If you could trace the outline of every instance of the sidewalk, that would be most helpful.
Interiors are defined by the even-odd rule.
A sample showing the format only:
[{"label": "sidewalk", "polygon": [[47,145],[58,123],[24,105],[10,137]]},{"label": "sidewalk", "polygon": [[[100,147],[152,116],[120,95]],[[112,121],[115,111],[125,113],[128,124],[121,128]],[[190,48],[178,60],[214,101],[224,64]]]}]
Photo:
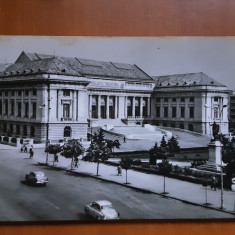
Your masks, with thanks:
[{"label": "sidewalk", "polygon": [[[80,174],[115,183],[123,185],[123,186],[147,191],[152,193],[161,194],[163,191],[163,176],[151,174],[144,173],[132,170],[128,170],[128,180],[127,180],[129,184],[125,184],[126,180],[126,172],[124,169],[122,172],[122,176],[117,176],[117,172],[116,167],[100,163],[99,170],[99,176],[96,176],[97,167],[97,163],[86,162],[81,160],[79,160],[78,168],[73,168],[73,172],[76,174]],[[211,190],[208,186],[207,195],[207,202],[212,204],[206,206],[204,205],[206,201],[205,192],[205,188],[201,185],[166,177],[166,189],[167,195],[162,195],[162,196],[176,199],[188,203],[208,207],[214,209],[220,210],[221,202],[221,190],[217,189],[217,191]],[[233,192],[231,191],[224,190],[224,211],[230,213],[234,213],[234,205]],[[71,167],[71,159],[67,159],[59,155],[59,162],[54,162],[54,167],[58,167],[70,171]],[[43,149],[35,149],[35,153],[32,160],[36,162],[45,163],[46,159],[46,154]],[[48,163],[50,167],[53,165],[53,155],[49,153],[49,159]],[[26,153],[21,153],[24,155]]]}]

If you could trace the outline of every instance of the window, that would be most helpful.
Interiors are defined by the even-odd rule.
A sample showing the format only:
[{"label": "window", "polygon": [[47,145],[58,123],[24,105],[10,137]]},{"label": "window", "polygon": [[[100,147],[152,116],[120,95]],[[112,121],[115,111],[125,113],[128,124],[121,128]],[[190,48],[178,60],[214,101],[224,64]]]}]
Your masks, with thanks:
[{"label": "window", "polygon": [[2,100],[0,100],[0,115],[2,115]]},{"label": "window", "polygon": [[190,107],[189,110],[190,108],[189,112],[190,110],[190,118],[194,118],[194,107]]},{"label": "window", "polygon": [[25,96],[28,96],[29,94],[29,90],[25,90]]},{"label": "window", "polygon": [[20,126],[18,125],[16,125],[16,135],[20,135]]},{"label": "window", "polygon": [[176,98],[174,98],[176,97],[172,98],[172,102],[176,102]]},{"label": "window", "polygon": [[35,130],[34,126],[31,126],[30,129],[30,136],[33,137],[35,136]]},{"label": "window", "polygon": [[181,123],[179,126],[180,129],[184,129],[184,124]]},{"label": "window", "polygon": [[161,101],[159,96],[158,98],[157,96],[156,101],[156,102],[160,102]]},{"label": "window", "polygon": [[70,104],[63,104],[63,118],[69,118],[70,116]]},{"label": "window", "polygon": [[32,103],[32,118],[36,118],[36,103]]},{"label": "window", "polygon": [[214,97],[214,102],[218,102],[219,101],[219,97]]},{"label": "window", "polygon": [[184,118],[185,116],[185,107],[181,107],[181,118]]},{"label": "window", "polygon": [[34,88],[32,94],[33,92],[33,96],[36,96],[37,94],[37,90],[35,89]]},{"label": "window", "polygon": [[168,107],[164,107],[164,117],[167,118],[168,118]]},{"label": "window", "polygon": [[63,96],[70,96],[70,90],[63,90]]},{"label": "window", "polygon": [[194,97],[190,97],[189,101],[190,99],[190,102],[194,102]]},{"label": "window", "polygon": [[5,91],[5,96],[8,96],[8,91]]},{"label": "window", "polygon": [[160,107],[158,106],[156,106],[156,117],[160,117]]},{"label": "window", "polygon": [[12,100],[10,101],[11,105],[11,115],[14,115],[14,111],[15,105],[14,104],[14,100]]},{"label": "window", "polygon": [[164,102],[168,102],[168,98],[166,96],[164,99]]},{"label": "window", "polygon": [[0,96],[2,96],[2,91],[0,91]]},{"label": "window", "polygon": [[9,134],[12,135],[13,133],[13,124],[10,124],[9,127]]},{"label": "window", "polygon": [[14,96],[15,96],[15,91],[11,91],[11,95]]},{"label": "window", "polygon": [[18,96],[21,96],[22,95],[22,91],[20,90],[18,90]]},{"label": "window", "polygon": [[194,131],[194,128],[192,124],[190,124],[189,123],[188,128],[190,131]]},{"label": "window", "polygon": [[64,137],[71,137],[71,131],[72,131],[70,126],[66,126],[64,129]]},{"label": "window", "polygon": [[23,127],[23,135],[26,136],[27,136],[27,126],[25,124]]},{"label": "window", "polygon": [[19,102],[18,104],[17,102],[18,114],[18,115],[16,116],[21,117],[21,102]]},{"label": "window", "polygon": [[29,106],[29,104],[27,103],[25,103],[25,110],[24,117],[27,118],[28,118]]},{"label": "window", "polygon": [[4,114],[7,115],[8,115],[8,100],[4,100]]},{"label": "window", "polygon": [[185,102],[185,97],[181,97],[181,102]]},{"label": "window", "polygon": [[172,107],[172,118],[176,118],[176,107]]},{"label": "window", "polygon": [[214,107],[214,118],[217,119],[219,118],[219,112],[218,107]]},{"label": "window", "polygon": [[6,133],[7,131],[7,124],[5,122],[3,125],[3,132]]}]

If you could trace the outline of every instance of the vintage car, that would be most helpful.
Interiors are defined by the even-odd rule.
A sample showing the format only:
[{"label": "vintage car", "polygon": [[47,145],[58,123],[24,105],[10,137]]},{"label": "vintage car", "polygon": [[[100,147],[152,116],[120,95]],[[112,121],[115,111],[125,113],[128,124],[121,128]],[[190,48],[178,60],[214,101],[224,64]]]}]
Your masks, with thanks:
[{"label": "vintage car", "polygon": [[37,172],[31,172],[28,174],[26,174],[25,179],[26,183],[30,184],[41,185],[46,185],[47,181],[48,183],[48,178],[46,177],[44,172],[40,171],[35,171]]},{"label": "vintage car", "polygon": [[98,220],[106,220],[119,219],[119,213],[112,207],[112,203],[106,200],[101,200],[99,201],[95,201],[87,205],[85,205],[84,210],[85,210],[85,214],[90,216]]}]

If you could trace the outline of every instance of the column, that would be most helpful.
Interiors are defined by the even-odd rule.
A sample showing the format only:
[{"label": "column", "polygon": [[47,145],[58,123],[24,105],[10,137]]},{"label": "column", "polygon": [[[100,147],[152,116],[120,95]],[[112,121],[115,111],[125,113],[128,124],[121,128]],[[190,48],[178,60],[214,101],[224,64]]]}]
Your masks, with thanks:
[{"label": "column", "polygon": [[58,90],[57,93],[57,103],[58,115],[57,120],[59,120],[60,121],[62,117],[63,105],[62,105],[60,97],[61,97],[61,90]]},{"label": "column", "polygon": [[147,102],[147,115],[149,119],[150,117],[150,97],[148,97]]},{"label": "column", "polygon": [[98,119],[100,119],[101,109],[100,110],[101,97],[102,96],[98,95]]},{"label": "column", "polygon": [[73,104],[72,110],[73,108],[72,115],[72,120],[75,121],[76,119],[76,97],[77,99],[76,94],[75,92],[77,91],[73,91],[73,99],[72,103],[73,101],[72,106]]},{"label": "column", "polygon": [[109,95],[107,95],[106,104],[106,119],[109,119]]},{"label": "column", "polygon": [[133,97],[132,102],[132,117],[135,118],[135,97]]},{"label": "column", "polygon": [[89,116],[88,114],[89,118],[92,118],[92,95],[89,95]]},{"label": "column", "polygon": [[118,114],[117,109],[117,101],[118,99],[117,98],[119,97],[115,96],[115,115],[114,117],[116,120],[117,116],[117,112]]},{"label": "column", "polygon": [[143,97],[140,97],[140,118],[143,118]]},{"label": "column", "polygon": [[127,114],[127,98],[125,95],[124,100],[124,117],[127,118],[128,117]]}]

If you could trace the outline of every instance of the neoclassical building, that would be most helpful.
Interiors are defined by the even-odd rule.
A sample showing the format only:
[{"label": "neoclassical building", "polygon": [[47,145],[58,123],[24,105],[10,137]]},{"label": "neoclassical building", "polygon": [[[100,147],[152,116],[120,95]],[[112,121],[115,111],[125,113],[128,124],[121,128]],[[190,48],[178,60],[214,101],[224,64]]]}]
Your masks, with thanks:
[{"label": "neoclassical building", "polygon": [[71,58],[22,52],[14,64],[0,66],[0,135],[9,135],[17,137],[30,137],[39,142],[47,139],[58,140],[66,138],[87,138],[87,130],[89,126],[100,126],[111,125],[115,126],[136,125],[147,123],[190,130],[210,135],[211,130],[210,125],[214,120],[222,125],[221,132],[227,133],[228,125],[227,110],[228,92],[226,87],[203,73],[155,77],[151,77],[136,65],[88,60],[76,58]]}]

